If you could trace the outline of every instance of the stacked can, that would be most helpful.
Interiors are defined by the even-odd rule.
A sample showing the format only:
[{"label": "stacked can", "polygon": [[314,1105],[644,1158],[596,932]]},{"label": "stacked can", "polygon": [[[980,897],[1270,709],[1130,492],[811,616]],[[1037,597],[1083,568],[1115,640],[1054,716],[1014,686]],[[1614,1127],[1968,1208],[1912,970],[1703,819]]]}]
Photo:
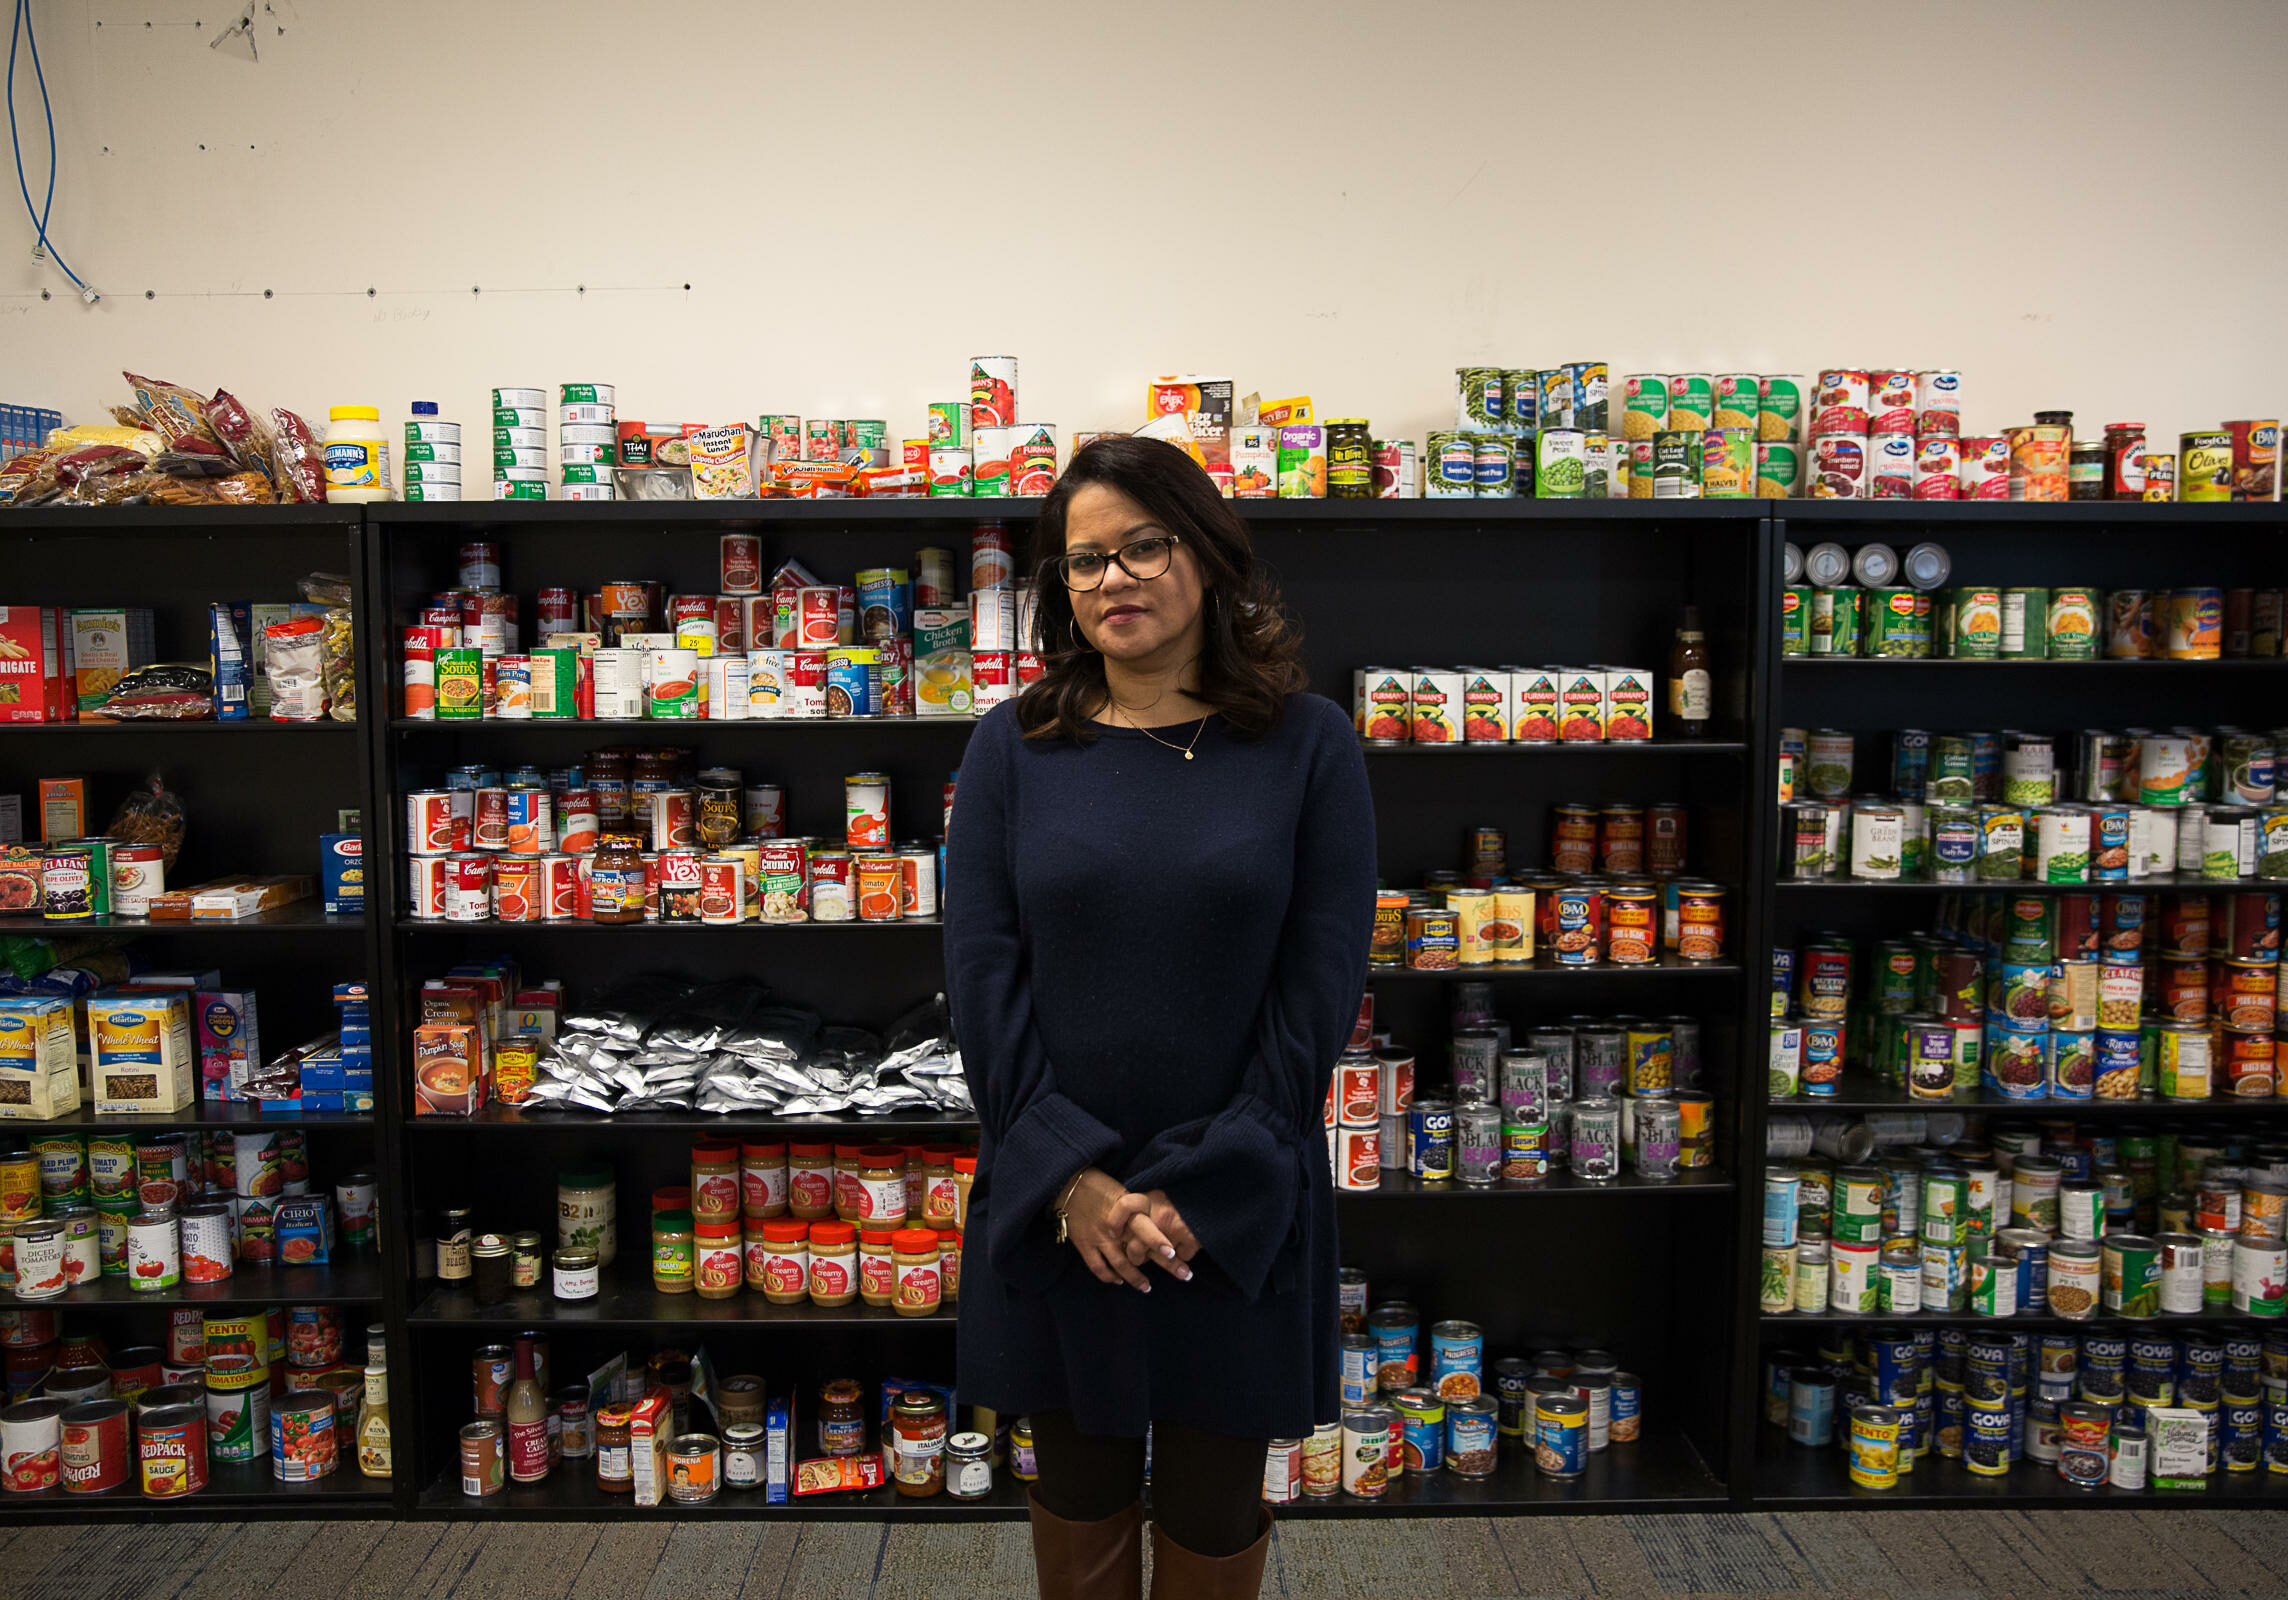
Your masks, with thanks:
[{"label": "stacked can", "polygon": [[1649,670],[1606,665],[1582,667],[1508,665],[1500,667],[1363,667],[1353,671],[1354,726],[1370,744],[1400,744],[1640,742],[1653,738],[1653,675]]},{"label": "stacked can", "polygon": [[1803,474],[1802,429],[1812,391],[1808,378],[1797,374],[1710,373],[1648,373],[1632,375],[1625,381],[1620,436],[1613,443],[1609,494],[1641,499],[1696,498],[1787,498],[1800,493]]},{"label": "stacked can", "polygon": [[460,424],[439,420],[437,402],[416,400],[410,407],[411,416],[405,427],[404,475],[405,483],[404,498],[408,501],[459,501],[462,497],[462,445]]},{"label": "stacked can", "polygon": [[609,501],[614,499],[617,442],[614,385],[568,382],[559,386],[558,424],[562,498],[569,501]]},{"label": "stacked can", "polygon": [[493,499],[498,500],[544,500],[548,498],[547,392],[539,387],[518,386],[493,388]]},{"label": "stacked can", "polygon": [[2202,1488],[2215,1473],[2288,1473],[2288,1338],[2233,1323],[2177,1335],[2133,1325],[2115,1332],[2008,1333],[1976,1328],[1878,1327],[1827,1337],[1816,1353],[1774,1349],[1764,1357],[1765,1419],[1801,1446],[1847,1448],[1852,1482],[1867,1489],[1891,1489],[1921,1461],[1936,1454],[1980,1478],[2005,1478],[2015,1469],[2054,1475],[2075,1488]]},{"label": "stacked can", "polygon": [[1823,369],[1811,397],[1808,452],[1802,466],[1806,491],[1812,498],[1909,499],[2007,498],[2009,449],[2005,440],[1962,437],[1960,419],[1960,374],[1950,370]]}]

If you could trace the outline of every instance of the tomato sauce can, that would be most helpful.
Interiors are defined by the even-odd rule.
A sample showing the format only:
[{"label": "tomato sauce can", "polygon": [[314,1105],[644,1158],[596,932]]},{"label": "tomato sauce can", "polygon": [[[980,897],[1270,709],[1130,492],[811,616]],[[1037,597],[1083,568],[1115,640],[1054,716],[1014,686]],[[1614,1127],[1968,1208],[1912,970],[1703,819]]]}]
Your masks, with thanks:
[{"label": "tomato sauce can", "polygon": [[62,1480],[62,1417],[71,1405],[58,1397],[19,1401],[0,1410],[0,1489],[10,1493],[38,1493],[56,1488]]},{"label": "tomato sauce can", "polygon": [[270,1451],[273,1476],[280,1482],[313,1482],[332,1475],[339,1461],[334,1397],[324,1389],[286,1396],[274,1405],[270,1414]]},{"label": "tomato sauce can", "polygon": [[123,1487],[127,1480],[131,1453],[129,1435],[129,1405],[125,1400],[105,1399],[82,1402],[63,1412],[60,1421],[61,1484],[67,1493],[98,1493]]},{"label": "tomato sauce can", "polygon": [[145,1410],[137,1419],[137,1451],[142,1495],[151,1498],[171,1498],[192,1494],[206,1487],[208,1480],[208,1420],[201,1407],[185,1404]]},{"label": "tomato sauce can", "polygon": [[407,864],[409,885],[408,910],[413,918],[421,920],[442,920],[445,915],[445,890],[449,867],[448,858],[440,856],[417,856],[409,859]]}]

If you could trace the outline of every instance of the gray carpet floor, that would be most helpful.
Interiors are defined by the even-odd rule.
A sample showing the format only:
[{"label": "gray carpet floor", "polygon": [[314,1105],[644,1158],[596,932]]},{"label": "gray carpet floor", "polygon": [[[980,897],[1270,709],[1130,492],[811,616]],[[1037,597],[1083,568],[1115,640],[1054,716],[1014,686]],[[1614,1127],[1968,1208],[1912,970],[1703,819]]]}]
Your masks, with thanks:
[{"label": "gray carpet floor", "polygon": [[[1522,1600],[1526,1597],[1836,1596],[1856,1600],[1967,1600],[1980,1596],[2102,1595],[2107,1600],[2200,1600],[2233,1595],[2288,1595],[2288,1514],[2178,1510],[2116,1512],[1919,1512],[1301,1521],[1278,1526],[1264,1594],[1304,1600]],[[1024,1600],[1033,1593],[1026,1529],[1021,1524],[675,1523],[654,1524],[294,1522],[0,1527],[0,1596],[16,1600],[652,1600]]]}]

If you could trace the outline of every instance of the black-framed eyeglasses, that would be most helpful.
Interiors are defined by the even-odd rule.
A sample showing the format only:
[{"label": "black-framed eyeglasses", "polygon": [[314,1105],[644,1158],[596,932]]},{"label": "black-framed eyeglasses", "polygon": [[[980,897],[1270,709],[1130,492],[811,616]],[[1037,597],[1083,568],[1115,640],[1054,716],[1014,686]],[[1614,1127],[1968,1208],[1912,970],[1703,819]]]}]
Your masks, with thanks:
[{"label": "black-framed eyeglasses", "polygon": [[1115,562],[1138,582],[1156,579],[1168,570],[1179,535],[1167,534],[1136,539],[1111,552],[1078,551],[1055,558],[1051,563],[1067,590],[1086,593],[1101,587],[1109,564]]}]

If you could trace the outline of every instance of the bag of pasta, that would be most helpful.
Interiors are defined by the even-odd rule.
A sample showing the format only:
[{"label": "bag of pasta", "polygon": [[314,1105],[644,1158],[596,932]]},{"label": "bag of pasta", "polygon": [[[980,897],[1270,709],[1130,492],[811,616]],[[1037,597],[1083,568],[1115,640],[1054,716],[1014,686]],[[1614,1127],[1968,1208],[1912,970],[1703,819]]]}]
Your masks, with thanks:
[{"label": "bag of pasta", "polygon": [[321,667],[332,720],[346,722],[357,721],[357,700],[355,680],[355,648],[349,579],[343,575],[314,572],[300,582],[299,589],[303,599],[327,606],[321,640]]},{"label": "bag of pasta", "polygon": [[187,813],[178,796],[165,787],[161,773],[151,773],[143,785],[130,792],[115,811],[105,832],[110,838],[133,843],[158,845],[162,850],[164,867],[172,873],[187,830]]}]

